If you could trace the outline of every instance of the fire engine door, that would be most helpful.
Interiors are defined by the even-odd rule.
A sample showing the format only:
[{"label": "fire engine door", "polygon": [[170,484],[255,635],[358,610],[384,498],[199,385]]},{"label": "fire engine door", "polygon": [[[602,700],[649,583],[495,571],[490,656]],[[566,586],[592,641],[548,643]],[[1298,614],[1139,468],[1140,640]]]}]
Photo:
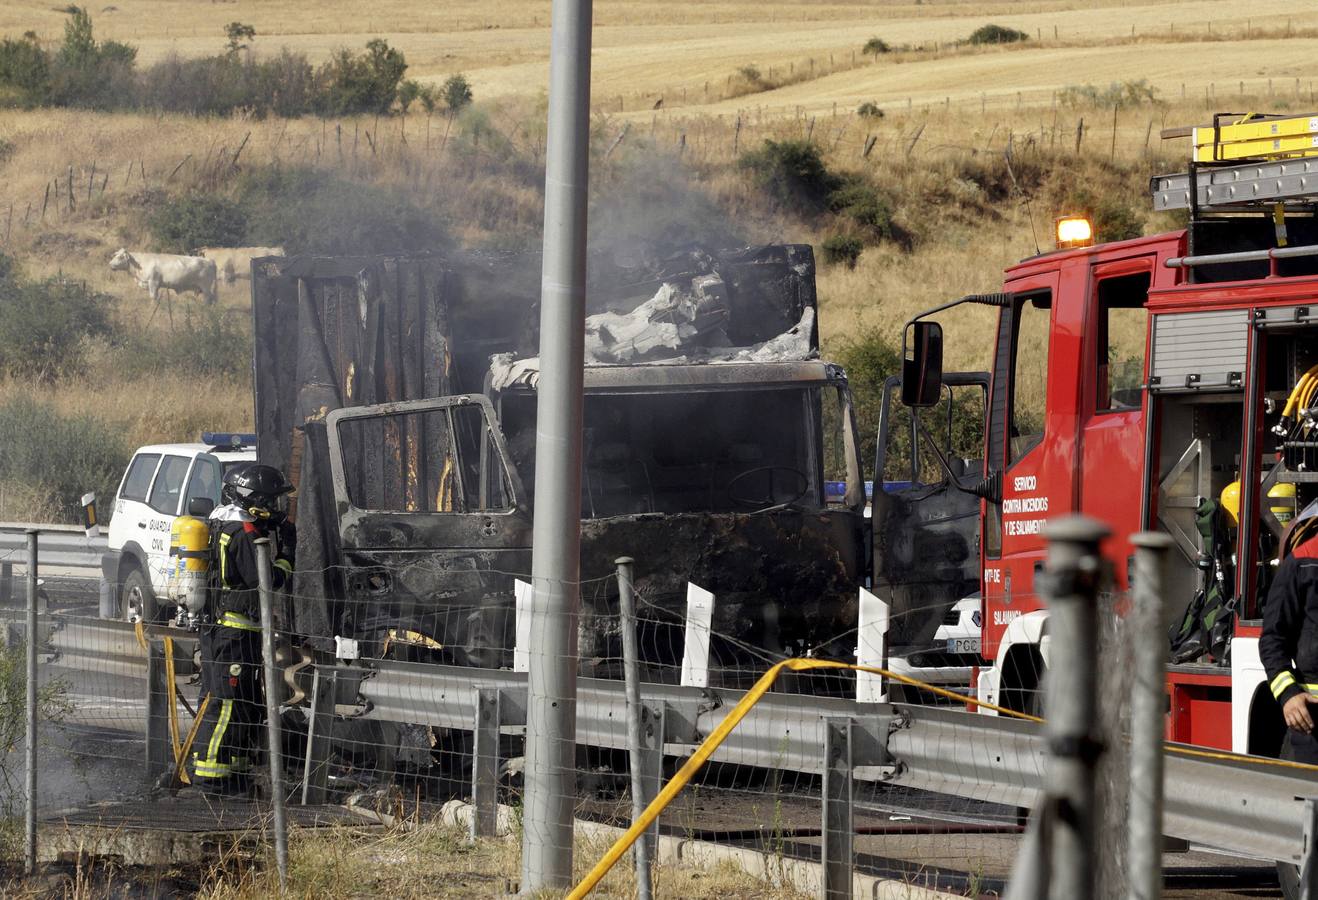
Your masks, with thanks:
[{"label": "fire engine door", "polygon": [[[1146,306],[1154,257],[1146,256],[1093,267],[1085,333],[1089,338],[1083,354],[1081,379],[1078,500],[1080,512],[1106,523],[1113,531],[1115,543],[1108,549],[1113,559],[1124,560],[1132,553],[1126,537],[1140,528],[1141,492],[1143,483],[1145,417],[1143,408],[1148,320]],[[1128,576],[1127,565],[1116,565],[1118,586],[1124,587]]]}]

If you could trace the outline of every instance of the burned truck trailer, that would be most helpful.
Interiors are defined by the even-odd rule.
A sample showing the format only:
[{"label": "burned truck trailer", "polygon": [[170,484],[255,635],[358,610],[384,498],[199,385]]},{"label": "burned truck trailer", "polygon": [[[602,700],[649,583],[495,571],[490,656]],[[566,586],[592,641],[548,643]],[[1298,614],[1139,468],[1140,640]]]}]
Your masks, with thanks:
[{"label": "burned truck trailer", "polygon": [[[715,593],[710,677],[728,684],[762,671],[766,655],[807,651],[845,659],[854,647],[855,592],[868,567],[863,487],[851,398],[843,371],[817,358],[813,257],[808,246],[786,245],[718,253],[694,252],[636,264],[594,260],[589,290],[583,478],[581,657],[587,672],[609,675],[618,653],[616,557],[633,556],[642,608],[642,651],[652,680],[676,680],[688,581]],[[516,579],[530,580],[537,381],[538,257],[474,255],[452,257],[297,258],[261,260],[254,267],[255,389],[260,459],[285,469],[297,485],[298,569],[286,627],[328,650],[337,634],[364,642],[363,651],[497,668],[513,664]],[[847,482],[842,502],[828,502],[825,475]]]}]

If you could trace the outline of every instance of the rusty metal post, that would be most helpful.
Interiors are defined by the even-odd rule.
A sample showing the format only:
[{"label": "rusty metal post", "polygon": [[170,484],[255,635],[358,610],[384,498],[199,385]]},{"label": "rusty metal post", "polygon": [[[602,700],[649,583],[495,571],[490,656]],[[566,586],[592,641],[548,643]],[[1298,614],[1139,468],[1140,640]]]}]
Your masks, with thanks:
[{"label": "rusty metal post", "polygon": [[266,712],[267,748],[276,857],[281,889],[286,885],[288,862],[287,831],[285,803],[286,799],[283,775],[277,672],[275,654],[270,539],[258,538],[254,541],[258,570],[262,650]]},{"label": "rusty metal post", "polygon": [[25,714],[26,721],[25,742],[25,776],[26,798],[25,834],[25,873],[30,876],[35,873],[37,858],[37,745],[38,741],[37,722],[38,693],[37,689],[38,591],[38,530],[26,530],[27,546],[26,577],[27,587],[26,679]]},{"label": "rusty metal post", "polygon": [[[648,802],[644,774],[644,743],[642,731],[642,705],[640,688],[639,653],[633,581],[633,558],[623,557],[616,560],[620,605],[620,626],[622,637],[627,726],[633,822],[641,816]],[[638,900],[651,900],[653,895],[652,880],[652,837],[646,834],[637,841],[634,848]]]}]

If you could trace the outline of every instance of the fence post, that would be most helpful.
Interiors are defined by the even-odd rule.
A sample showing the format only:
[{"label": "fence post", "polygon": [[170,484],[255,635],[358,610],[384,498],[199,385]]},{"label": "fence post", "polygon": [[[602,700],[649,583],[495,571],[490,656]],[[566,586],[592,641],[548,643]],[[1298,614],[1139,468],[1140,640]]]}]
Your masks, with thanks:
[{"label": "fence post", "polygon": [[852,720],[847,717],[825,717],[824,768],[822,794],[822,863],[821,900],[849,900],[852,896],[853,831]]},{"label": "fence post", "polygon": [[1169,535],[1159,532],[1141,532],[1130,539],[1136,548],[1134,580],[1134,691],[1131,710],[1131,747],[1128,855],[1130,900],[1155,900],[1162,895],[1163,750],[1167,645],[1163,620],[1163,592],[1166,558],[1173,541]]},{"label": "fence post", "polygon": [[[616,560],[620,605],[620,626],[622,637],[627,727],[633,822],[641,816],[647,804],[643,767],[642,707],[641,703],[637,625],[633,587],[633,558],[621,557]],[[648,835],[638,840],[634,849],[634,858],[638,900],[651,900],[652,894],[651,846]]]},{"label": "fence post", "polygon": [[26,677],[25,716],[26,720],[25,771],[26,801],[25,832],[25,873],[30,876],[35,873],[37,858],[37,674],[38,552],[38,530],[26,530],[27,548],[26,574],[27,588]]},{"label": "fence post", "polygon": [[163,642],[147,639],[147,710],[145,732],[146,779],[150,785],[170,770],[174,763],[168,725],[169,707],[169,697],[166,682],[166,671]]},{"label": "fence post", "polygon": [[0,564],[0,605],[9,605],[13,600],[13,567],[11,562],[4,562]]},{"label": "fence post", "polygon": [[1052,659],[1067,661],[1048,669],[1045,688],[1045,733],[1050,753],[1044,780],[1047,802],[1056,814],[1050,818],[1051,874],[1048,896],[1057,900],[1092,900],[1094,894],[1095,767],[1102,750],[1097,738],[1096,667],[1097,592],[1103,568],[1098,543],[1111,532],[1101,523],[1083,516],[1067,516],[1044,527],[1048,545],[1045,573],[1035,584],[1048,598]]},{"label": "fence post", "polygon": [[1303,858],[1300,869],[1300,900],[1318,900],[1318,800],[1311,798],[1305,800],[1305,809],[1303,823]]},{"label": "fence post", "polygon": [[527,672],[529,667],[529,655],[532,636],[531,631],[531,619],[534,594],[532,584],[517,578],[514,582],[514,598],[515,640],[513,656],[513,672]]},{"label": "fence post", "polygon": [[314,670],[308,722],[308,735],[304,763],[303,786],[301,801],[303,805],[322,804],[328,801],[328,762],[330,747],[330,727],[332,722],[337,688],[337,677],[333,670],[325,670],[318,666]]},{"label": "fence post", "polygon": [[499,691],[494,688],[477,688],[476,693],[476,717],[473,734],[472,781],[472,803],[473,811],[469,835],[472,840],[481,837],[492,837],[496,834],[497,818],[497,799],[501,713]]},{"label": "fence post", "polygon": [[266,710],[267,749],[271,792],[276,859],[281,889],[286,885],[288,856],[285,805],[286,801],[281,753],[281,737],[274,640],[274,622],[272,597],[270,543],[269,538],[257,538],[254,542],[257,556],[260,608],[262,652],[264,675],[264,691]]}]

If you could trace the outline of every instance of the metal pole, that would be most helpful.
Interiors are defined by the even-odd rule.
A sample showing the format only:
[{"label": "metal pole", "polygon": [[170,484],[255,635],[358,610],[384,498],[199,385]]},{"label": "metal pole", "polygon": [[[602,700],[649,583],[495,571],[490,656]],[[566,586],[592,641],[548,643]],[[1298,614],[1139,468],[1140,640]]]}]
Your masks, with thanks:
[{"label": "metal pole", "polygon": [[37,694],[38,568],[38,530],[26,530],[27,546],[27,566],[26,571],[27,591],[26,676],[26,712],[25,756],[26,806],[25,829],[25,873],[30,876],[35,873],[37,858]]},{"label": "metal pole", "polygon": [[281,740],[274,640],[273,602],[271,580],[270,542],[268,538],[257,538],[254,542],[257,556],[261,626],[262,656],[263,660],[269,771],[277,869],[282,890],[286,883],[288,858],[284,787],[281,753]]},{"label": "metal pole", "polygon": [[590,71],[592,0],[553,0],[552,11],[540,341],[541,371],[538,390],[533,565],[532,647],[529,655],[522,889],[526,893],[567,888],[572,878],[576,688],[578,646],[577,621],[579,604],[583,354],[585,307]]},{"label": "metal pole", "polygon": [[1049,601],[1049,628],[1052,660],[1064,661],[1049,668],[1046,681],[1045,730],[1050,754],[1045,775],[1045,793],[1057,812],[1052,818],[1050,881],[1047,895],[1054,900],[1092,900],[1094,894],[1095,767],[1102,750],[1097,738],[1096,667],[1097,592],[1102,567],[1097,545],[1110,532],[1101,523],[1081,516],[1071,516],[1049,523],[1044,533],[1049,542],[1045,578],[1039,579]]},{"label": "metal pole", "polygon": [[[647,804],[647,794],[644,783],[643,739],[641,718],[642,712],[640,685],[637,625],[633,587],[633,558],[623,557],[616,560],[620,599],[620,612],[626,698],[626,707],[633,822],[641,816]],[[648,834],[636,842],[634,849],[638,900],[652,900],[651,843]]]},{"label": "metal pole", "polygon": [[1163,594],[1166,557],[1174,542],[1169,535],[1159,532],[1141,532],[1130,539],[1135,548],[1133,644],[1134,648],[1134,691],[1131,710],[1131,749],[1128,822],[1129,897],[1133,900],[1157,900],[1161,895],[1162,877],[1163,757],[1166,664],[1168,647],[1163,619]]}]

